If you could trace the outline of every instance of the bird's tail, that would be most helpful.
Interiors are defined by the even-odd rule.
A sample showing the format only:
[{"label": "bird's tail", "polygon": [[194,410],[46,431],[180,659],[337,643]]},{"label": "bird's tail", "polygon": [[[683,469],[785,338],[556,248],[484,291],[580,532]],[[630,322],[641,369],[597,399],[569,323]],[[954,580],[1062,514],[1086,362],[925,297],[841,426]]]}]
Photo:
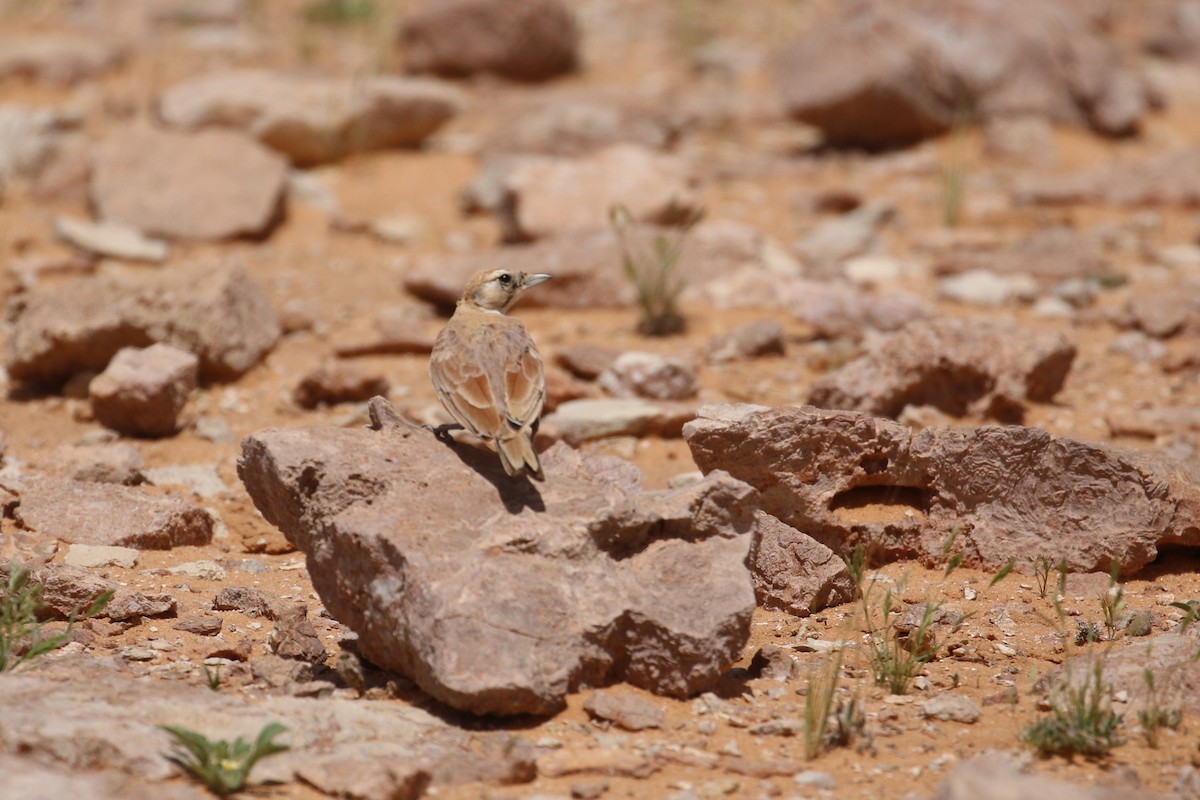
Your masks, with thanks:
[{"label": "bird's tail", "polygon": [[504,468],[507,474],[514,477],[526,473],[537,480],[545,480],[538,456],[533,446],[530,435],[523,431],[516,431],[512,435],[496,440],[497,450]]}]

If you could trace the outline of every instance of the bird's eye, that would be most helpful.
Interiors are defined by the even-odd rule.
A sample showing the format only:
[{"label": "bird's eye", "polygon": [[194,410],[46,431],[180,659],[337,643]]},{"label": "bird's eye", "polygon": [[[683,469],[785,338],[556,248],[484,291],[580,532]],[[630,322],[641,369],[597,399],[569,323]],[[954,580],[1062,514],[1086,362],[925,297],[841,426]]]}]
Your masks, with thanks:
[{"label": "bird's eye", "polygon": [[511,283],[512,279],[511,275],[504,273],[497,278],[501,284],[506,286]]}]

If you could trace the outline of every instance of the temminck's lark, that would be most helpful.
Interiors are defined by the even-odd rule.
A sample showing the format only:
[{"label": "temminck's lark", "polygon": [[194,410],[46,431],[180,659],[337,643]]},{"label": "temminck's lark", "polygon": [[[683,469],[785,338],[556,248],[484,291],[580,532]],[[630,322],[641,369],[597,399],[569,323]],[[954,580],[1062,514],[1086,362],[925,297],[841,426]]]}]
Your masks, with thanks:
[{"label": "temminck's lark", "polygon": [[545,390],[542,359],[522,322],[504,314],[527,289],[551,278],[548,274],[530,274],[499,269],[477,273],[468,283],[452,317],[436,339],[430,359],[430,374],[437,396],[455,421],[497,451],[507,475],[518,476],[525,473],[543,480],[542,469],[531,439],[543,406]]}]

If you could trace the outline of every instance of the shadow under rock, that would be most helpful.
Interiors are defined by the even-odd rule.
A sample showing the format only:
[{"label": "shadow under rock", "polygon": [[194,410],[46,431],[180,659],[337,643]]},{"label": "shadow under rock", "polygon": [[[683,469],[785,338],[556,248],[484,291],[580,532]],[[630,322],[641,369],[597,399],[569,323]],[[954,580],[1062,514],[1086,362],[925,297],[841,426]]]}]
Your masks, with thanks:
[{"label": "shadow under rock", "polygon": [[495,487],[499,498],[509,513],[517,514],[527,508],[537,512],[544,512],[546,507],[539,490],[526,474],[514,478],[505,473],[496,453],[459,442],[449,435],[449,430],[462,429],[460,425],[443,425],[436,429],[411,423],[400,416],[386,399],[377,396],[368,401],[368,413],[374,430],[399,429],[418,435],[424,433],[430,434],[447,447],[468,467],[484,478]]}]

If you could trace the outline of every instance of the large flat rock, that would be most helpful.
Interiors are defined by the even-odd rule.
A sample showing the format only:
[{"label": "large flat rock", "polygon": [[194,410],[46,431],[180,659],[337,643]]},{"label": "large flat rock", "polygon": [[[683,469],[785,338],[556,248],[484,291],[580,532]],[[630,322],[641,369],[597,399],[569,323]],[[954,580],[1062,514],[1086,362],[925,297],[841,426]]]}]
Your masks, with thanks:
[{"label": "large flat rock", "polygon": [[265,430],[245,439],[238,471],[256,505],[306,555],[314,585],[332,615],[358,633],[362,653],[372,662],[411,677],[423,690],[453,707],[484,714],[550,713],[562,707],[568,691],[623,680],[661,694],[684,696],[711,687],[723,671],[740,657],[756,600],[746,560],[754,524],[751,487],[720,473],[679,491],[639,492],[637,470],[617,459],[586,459],[563,444],[551,448],[542,457],[547,481],[537,484],[506,478],[494,453],[440,442],[431,433],[395,421],[375,431],[308,428]]},{"label": "large flat rock", "polygon": [[240,376],[258,362],[274,345],[281,332],[279,320],[259,286],[240,267],[199,262],[139,280],[102,276],[82,278],[28,294],[7,341],[6,367],[16,381],[45,382],[62,381],[81,371],[101,371],[120,349],[163,342],[198,356],[202,381],[228,379]]},{"label": "large flat rock", "polygon": [[[400,703],[368,703],[349,699],[261,696],[252,701],[236,693],[211,691],[200,682],[166,681],[134,676],[116,660],[56,654],[39,660],[38,672],[7,675],[0,683],[0,704],[5,710],[5,723],[0,728],[0,763],[6,770],[6,790],[10,766],[23,782],[40,765],[68,775],[97,774],[95,780],[77,784],[82,790],[96,785],[96,791],[79,797],[159,797],[189,800],[204,793],[185,791],[191,783],[163,783],[182,774],[166,757],[172,741],[158,725],[182,725],[213,739],[255,738],[264,725],[277,721],[288,729],[277,738],[291,749],[257,762],[248,783],[288,782],[324,774],[323,785],[333,796],[349,796],[358,775],[392,768],[399,774],[419,769],[435,786],[474,780],[509,783],[533,778],[533,745],[508,733],[462,730],[425,711]],[[149,785],[155,792],[125,793],[127,784]],[[3,794],[7,797],[63,797],[67,794]],[[358,772],[332,769],[345,760],[356,764]]]},{"label": "large flat rock", "polygon": [[1023,565],[1040,556],[1065,560],[1073,571],[1107,571],[1116,559],[1123,574],[1133,574],[1156,557],[1160,544],[1200,545],[1200,475],[1186,465],[1152,455],[1059,437],[1031,427],[930,428],[917,432],[891,420],[850,412],[801,407],[769,408],[746,405],[704,406],[683,430],[696,462],[703,471],[723,470],[761,490],[761,509],[844,556],[862,543],[876,559],[914,558],[939,564],[945,539],[957,527],[957,543],[967,564],[993,569],[1014,558]]},{"label": "large flat rock", "polygon": [[208,73],[173,86],[160,97],[159,112],[166,123],[189,130],[208,126],[225,126],[243,131],[300,166],[330,162],[358,152],[418,145],[454,116],[465,103],[465,95],[451,85],[428,79],[387,76],[350,81],[296,76],[264,70],[237,70]]}]

